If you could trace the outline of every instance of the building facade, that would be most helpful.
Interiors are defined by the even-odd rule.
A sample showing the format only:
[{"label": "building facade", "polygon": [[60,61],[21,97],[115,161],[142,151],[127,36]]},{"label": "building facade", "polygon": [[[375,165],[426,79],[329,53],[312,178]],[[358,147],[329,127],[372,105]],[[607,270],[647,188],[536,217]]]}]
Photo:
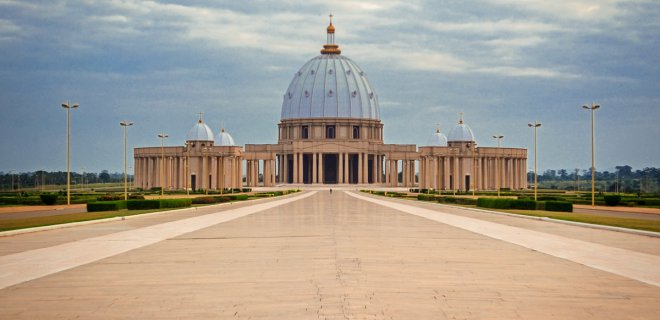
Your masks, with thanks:
[{"label": "building facade", "polygon": [[280,184],[370,184],[394,187],[399,186],[446,190],[493,189],[498,187],[516,189],[526,188],[526,149],[477,147],[473,134],[462,118],[447,138],[438,130],[422,148],[412,144],[385,144],[383,140],[384,125],[381,121],[377,94],[368,80],[366,74],[354,61],[342,55],[339,47],[335,42],[335,28],[331,21],[327,29],[327,41],[320,54],[307,62],[295,73],[283,97],[281,117],[278,127],[278,140],[276,144],[249,144],[242,148],[223,140],[224,129],[214,141],[212,131],[200,120],[189,132],[185,146],[179,147],[135,148],[136,186],[146,189],[163,186],[167,189],[211,189],[265,186]]}]

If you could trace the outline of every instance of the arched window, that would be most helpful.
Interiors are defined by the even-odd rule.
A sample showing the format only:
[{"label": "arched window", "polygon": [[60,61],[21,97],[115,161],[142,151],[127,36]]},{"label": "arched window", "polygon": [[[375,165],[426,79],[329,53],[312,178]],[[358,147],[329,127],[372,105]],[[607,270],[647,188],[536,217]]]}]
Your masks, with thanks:
[{"label": "arched window", "polygon": [[353,126],[353,136],[352,134],[353,139],[359,139],[360,137],[360,127],[358,126]]},{"label": "arched window", "polygon": [[309,126],[302,126],[301,129],[301,138],[304,139],[308,139],[309,137]]},{"label": "arched window", "polygon": [[335,126],[333,125],[328,125],[330,126],[326,126],[326,139],[335,139]]}]

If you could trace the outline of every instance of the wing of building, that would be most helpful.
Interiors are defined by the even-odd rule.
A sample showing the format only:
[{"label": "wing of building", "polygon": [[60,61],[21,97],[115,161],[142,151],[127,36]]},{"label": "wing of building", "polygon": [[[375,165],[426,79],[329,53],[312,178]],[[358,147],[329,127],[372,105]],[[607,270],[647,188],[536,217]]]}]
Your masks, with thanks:
[{"label": "wing of building", "polygon": [[135,148],[136,187],[146,189],[163,186],[167,189],[217,189],[264,186],[280,184],[371,184],[453,190],[508,188],[515,189],[527,188],[526,167],[527,150],[518,148],[489,148],[477,147],[472,130],[461,118],[446,138],[438,129],[418,151],[415,144],[385,144],[377,94],[364,72],[354,61],[343,55],[335,40],[335,27],[331,21],[327,29],[327,41],[319,55],[306,62],[294,75],[283,97],[277,144],[247,144],[244,149],[234,145],[232,137],[224,130],[214,139],[211,129],[203,123],[201,117],[189,132],[184,146]]}]

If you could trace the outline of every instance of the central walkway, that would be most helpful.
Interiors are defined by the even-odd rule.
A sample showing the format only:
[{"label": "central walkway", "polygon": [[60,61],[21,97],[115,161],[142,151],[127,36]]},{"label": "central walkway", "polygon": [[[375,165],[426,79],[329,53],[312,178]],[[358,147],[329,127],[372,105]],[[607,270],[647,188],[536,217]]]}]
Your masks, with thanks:
[{"label": "central walkway", "polygon": [[[660,253],[660,239],[495,215],[433,205],[388,200],[351,192],[322,190],[291,196],[287,202],[276,199],[259,202],[263,212],[248,204],[209,208],[199,213],[176,213],[0,238],[0,278],[18,264],[39,261],[50,264],[86,253],[55,249],[75,243],[96,243],[99,253],[116,241],[134,243],[133,248],[75,263],[63,271],[53,269],[0,290],[0,318],[89,318],[338,319],[652,319],[660,312],[660,287],[651,284],[660,267],[654,264]],[[513,244],[513,239],[496,239],[493,228],[537,232],[541,245],[546,234],[548,245],[562,247],[566,239],[601,249],[602,261],[620,261],[622,257],[606,256],[609,252],[647,258],[646,262],[630,260],[627,265],[650,263],[641,267],[652,280],[636,280],[634,275],[603,271],[570,257],[560,258],[540,247],[531,250],[526,243]],[[188,227],[160,238],[153,232],[148,242],[138,244],[147,230],[163,229],[162,225]],[[475,229],[467,231],[455,221],[473,221]],[[431,214],[429,220],[417,214]]]}]

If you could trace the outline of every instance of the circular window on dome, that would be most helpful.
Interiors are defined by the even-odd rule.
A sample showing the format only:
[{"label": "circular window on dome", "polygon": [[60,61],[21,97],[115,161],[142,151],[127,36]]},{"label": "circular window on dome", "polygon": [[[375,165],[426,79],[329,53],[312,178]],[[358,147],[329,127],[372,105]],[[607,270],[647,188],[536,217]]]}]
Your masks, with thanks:
[{"label": "circular window on dome", "polygon": [[289,92],[287,94],[290,100],[292,98],[292,94],[293,93]]},{"label": "circular window on dome", "polygon": [[309,72],[313,75],[316,73],[314,72],[316,71],[312,70]]},{"label": "circular window on dome", "polygon": [[353,95],[351,96],[355,98],[357,95],[357,91],[353,90],[355,91],[352,91],[351,95]]},{"label": "circular window on dome", "polygon": [[333,90],[329,90],[328,92],[328,96],[331,97],[333,96]]},{"label": "circular window on dome", "polygon": [[329,69],[328,72],[328,74],[332,75],[333,74],[333,70],[331,69]]},{"label": "circular window on dome", "polygon": [[365,73],[362,71],[360,71],[360,75],[363,76],[365,76]]},{"label": "circular window on dome", "polygon": [[351,74],[351,70],[347,70],[346,74],[347,73],[349,76]]},{"label": "circular window on dome", "polygon": [[304,93],[305,97],[309,97],[309,95],[310,95],[308,91],[306,90]]},{"label": "circular window on dome", "polygon": [[370,99],[373,99],[374,95],[373,93],[370,93],[369,96]]},{"label": "circular window on dome", "polygon": [[302,74],[301,70],[300,72],[299,70],[297,73],[298,76],[301,76]]}]

